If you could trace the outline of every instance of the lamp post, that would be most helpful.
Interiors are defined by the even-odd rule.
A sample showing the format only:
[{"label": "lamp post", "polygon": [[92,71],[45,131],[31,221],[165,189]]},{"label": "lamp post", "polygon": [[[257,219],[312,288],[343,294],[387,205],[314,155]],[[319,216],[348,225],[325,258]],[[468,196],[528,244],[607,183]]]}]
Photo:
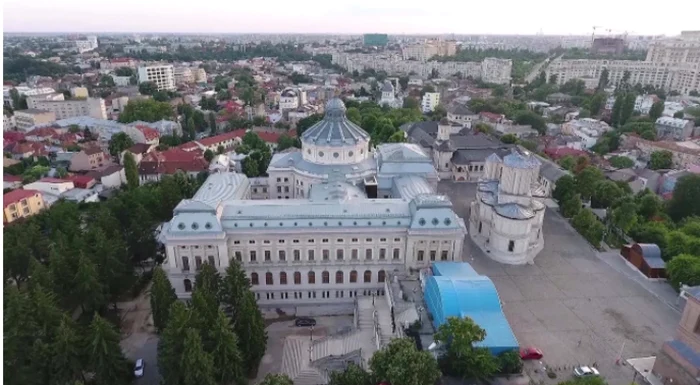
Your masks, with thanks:
[{"label": "lamp post", "polygon": [[310,341],[313,341],[313,334],[314,326],[310,326],[309,331],[310,329]]}]

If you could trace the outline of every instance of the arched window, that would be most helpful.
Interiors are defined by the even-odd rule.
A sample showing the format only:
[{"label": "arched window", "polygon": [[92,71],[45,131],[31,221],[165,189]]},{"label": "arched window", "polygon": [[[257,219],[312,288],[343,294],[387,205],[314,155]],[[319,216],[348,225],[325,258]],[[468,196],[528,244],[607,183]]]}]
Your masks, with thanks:
[{"label": "arched window", "polygon": [[301,273],[299,272],[295,272],[294,275],[294,284],[297,285],[301,284]]},{"label": "arched window", "polygon": [[323,271],[322,274],[322,283],[324,284],[328,284],[330,281],[329,276],[329,272],[327,271]]},{"label": "arched window", "polygon": [[315,284],[315,272],[311,271],[308,274],[308,283],[311,284]]},{"label": "arched window", "polygon": [[271,272],[267,272],[265,276],[266,284],[267,285],[272,285],[274,284],[273,275]]},{"label": "arched window", "polygon": [[378,282],[383,283],[385,281],[386,275],[386,274],[384,270],[380,270],[378,273]]},{"label": "arched window", "polygon": [[357,271],[353,270],[350,273],[350,283],[356,283],[357,281]]},{"label": "arched window", "polygon": [[371,283],[372,277],[372,273],[370,270],[366,270],[364,273],[364,283]]},{"label": "arched window", "polygon": [[344,275],[342,271],[340,270],[336,272],[336,276],[335,280],[336,284],[340,283],[342,284],[344,280]]},{"label": "arched window", "polygon": [[190,279],[185,279],[184,282],[184,286],[185,292],[191,292],[192,290],[192,283]]},{"label": "arched window", "polygon": [[250,277],[251,283],[251,285],[257,285],[259,284],[259,280],[258,273],[253,272]]},{"label": "arched window", "polygon": [[279,281],[281,285],[286,285],[287,283],[287,276],[286,272],[280,272],[279,277]]}]

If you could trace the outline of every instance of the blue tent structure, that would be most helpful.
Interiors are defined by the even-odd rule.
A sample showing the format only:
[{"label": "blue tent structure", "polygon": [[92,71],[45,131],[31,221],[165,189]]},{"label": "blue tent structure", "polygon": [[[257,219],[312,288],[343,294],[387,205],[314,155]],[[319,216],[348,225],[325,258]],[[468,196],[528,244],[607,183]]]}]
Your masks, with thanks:
[{"label": "blue tent structure", "polygon": [[446,321],[448,317],[469,317],[486,331],[486,339],[474,345],[487,348],[495,355],[511,350],[517,350],[519,345],[502,310],[500,300],[496,289],[493,283],[488,277],[480,275],[467,263],[453,262],[435,262],[432,266],[433,276],[428,278],[425,288],[425,300],[429,311],[433,318],[433,324],[436,329]]}]

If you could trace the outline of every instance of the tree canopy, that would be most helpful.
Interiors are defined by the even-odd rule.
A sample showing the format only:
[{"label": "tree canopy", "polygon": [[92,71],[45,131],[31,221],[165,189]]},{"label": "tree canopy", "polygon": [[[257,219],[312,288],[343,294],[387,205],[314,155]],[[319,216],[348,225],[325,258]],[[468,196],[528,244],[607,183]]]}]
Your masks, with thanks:
[{"label": "tree canopy", "polygon": [[136,121],[156,122],[160,120],[172,118],[173,116],[173,108],[168,102],[160,102],[150,99],[146,99],[144,100],[135,100],[129,101],[122,112],[119,117],[119,122],[124,123],[130,123]]}]

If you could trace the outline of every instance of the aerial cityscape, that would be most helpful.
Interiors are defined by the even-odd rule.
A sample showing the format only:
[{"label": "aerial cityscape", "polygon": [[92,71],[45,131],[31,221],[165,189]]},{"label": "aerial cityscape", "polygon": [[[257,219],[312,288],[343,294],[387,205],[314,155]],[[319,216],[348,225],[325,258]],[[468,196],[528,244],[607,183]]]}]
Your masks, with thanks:
[{"label": "aerial cityscape", "polygon": [[169,8],[153,21],[159,2],[125,3],[106,20],[78,1],[4,4],[3,71],[4,379],[7,384],[68,385],[474,385],[700,385],[700,25],[690,17],[649,23],[597,15],[595,1],[571,21],[537,19],[537,7],[515,3],[499,23],[477,16],[493,10],[493,5],[431,5],[393,4],[224,4],[211,16]]}]

